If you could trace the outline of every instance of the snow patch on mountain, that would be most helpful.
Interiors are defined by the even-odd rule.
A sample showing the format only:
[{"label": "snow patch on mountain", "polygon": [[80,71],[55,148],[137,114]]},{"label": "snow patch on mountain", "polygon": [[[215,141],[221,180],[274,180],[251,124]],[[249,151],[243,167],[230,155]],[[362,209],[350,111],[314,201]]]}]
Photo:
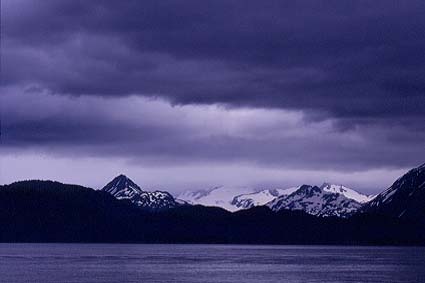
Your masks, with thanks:
[{"label": "snow patch on mountain", "polygon": [[294,188],[282,189],[268,189],[246,194],[242,194],[234,197],[231,203],[233,205],[239,209],[247,209],[256,206],[262,206],[276,198],[283,195],[288,195],[299,189],[299,187],[292,187]]},{"label": "snow patch on mountain", "polygon": [[235,187],[217,186],[207,190],[193,191],[195,192],[188,191],[181,194],[176,197],[191,204],[197,204],[207,206],[213,206],[220,207],[232,212],[238,210],[239,208],[232,204],[234,196],[253,192],[250,188],[242,187]]}]

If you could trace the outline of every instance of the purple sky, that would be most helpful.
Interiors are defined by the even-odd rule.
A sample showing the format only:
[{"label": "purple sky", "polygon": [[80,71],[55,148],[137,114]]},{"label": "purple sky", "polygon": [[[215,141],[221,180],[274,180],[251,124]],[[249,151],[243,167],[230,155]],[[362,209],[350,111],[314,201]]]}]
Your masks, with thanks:
[{"label": "purple sky", "polygon": [[406,170],[425,162],[425,16],[425,1],[298,1],[294,4],[286,1],[112,1],[2,0],[1,5],[1,74],[0,99],[1,112],[0,184],[23,179],[52,179],[99,188],[119,173],[127,174],[143,187],[164,189],[174,192],[189,189],[202,189],[217,185],[284,188],[305,183],[319,185],[324,181],[344,184],[365,192],[378,192],[385,188]]}]

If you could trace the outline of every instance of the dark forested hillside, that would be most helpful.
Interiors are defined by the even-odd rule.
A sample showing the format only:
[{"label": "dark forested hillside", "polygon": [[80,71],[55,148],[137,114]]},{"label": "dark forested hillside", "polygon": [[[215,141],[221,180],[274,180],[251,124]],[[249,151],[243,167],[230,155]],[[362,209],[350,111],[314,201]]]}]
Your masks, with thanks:
[{"label": "dark forested hillside", "polygon": [[0,188],[0,239],[4,241],[111,241],[121,240],[122,235],[116,235],[120,231],[126,232],[128,221],[122,221],[122,218],[131,218],[138,214],[137,210],[125,202],[116,201],[113,197],[106,193],[79,186],[62,184],[57,182],[45,181],[25,181],[11,184]]}]

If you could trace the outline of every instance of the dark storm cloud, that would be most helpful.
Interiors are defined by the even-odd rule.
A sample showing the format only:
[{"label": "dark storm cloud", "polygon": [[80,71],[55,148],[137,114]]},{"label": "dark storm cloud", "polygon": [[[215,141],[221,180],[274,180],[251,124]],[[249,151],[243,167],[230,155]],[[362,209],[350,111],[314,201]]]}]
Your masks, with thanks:
[{"label": "dark storm cloud", "polygon": [[354,121],[358,118],[382,118],[412,117],[424,119],[425,93],[425,38],[423,34],[425,27],[425,3],[421,1],[298,1],[294,3],[278,1],[135,1],[7,1],[3,6],[4,70],[3,82],[8,85],[25,84],[36,84],[58,93],[77,95],[123,96],[133,94],[164,97],[177,104],[222,103],[232,106],[270,107],[307,110],[333,117],[349,117],[348,121]]},{"label": "dark storm cloud", "polygon": [[325,170],[335,169],[339,171],[354,170],[367,170],[373,168],[393,168],[408,167],[421,161],[421,156],[416,154],[422,150],[425,133],[423,124],[415,131],[411,131],[400,121],[387,126],[367,124],[359,128],[338,129],[332,121],[323,121],[318,123],[306,122],[300,113],[277,110],[251,109],[230,109],[214,106],[177,106],[173,107],[164,101],[143,99],[134,96],[120,99],[104,99],[97,97],[85,97],[75,98],[48,94],[38,89],[31,89],[23,91],[13,88],[5,90],[0,103],[10,106],[3,110],[2,131],[4,133],[2,143],[4,152],[26,151],[40,151],[55,156],[122,158],[138,163],[156,165],[246,163],[262,167],[301,169],[307,170],[316,169]]}]

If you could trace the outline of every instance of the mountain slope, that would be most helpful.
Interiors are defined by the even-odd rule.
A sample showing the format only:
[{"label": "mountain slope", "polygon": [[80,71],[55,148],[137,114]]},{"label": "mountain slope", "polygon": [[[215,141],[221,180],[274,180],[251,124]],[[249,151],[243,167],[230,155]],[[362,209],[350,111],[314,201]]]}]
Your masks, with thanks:
[{"label": "mountain slope", "polygon": [[101,190],[110,194],[119,200],[128,200],[136,205],[141,208],[155,211],[173,208],[179,205],[176,201],[172,195],[167,192],[159,191],[150,192],[144,191],[128,177],[124,175],[120,175],[116,177],[104,187]]},{"label": "mountain slope", "polygon": [[177,198],[185,201],[191,204],[196,204],[206,206],[210,206],[219,207],[227,210],[232,212],[238,210],[239,208],[235,206],[232,202],[235,196],[252,192],[252,190],[248,188],[238,188],[222,186],[218,186],[207,190],[193,191],[195,192],[188,191],[181,194]]},{"label": "mountain slope", "polygon": [[350,199],[339,193],[329,192],[322,188],[315,186],[303,185],[296,191],[289,195],[285,195],[277,198],[267,204],[273,211],[288,210],[301,210],[307,213],[318,216],[330,216],[347,217],[353,215],[362,205],[362,204],[352,199]]},{"label": "mountain slope", "polygon": [[425,222],[425,164],[420,166],[409,171],[397,180],[386,190],[380,194],[363,208],[363,212],[378,214],[405,219],[415,220]]},{"label": "mountain slope", "polygon": [[342,185],[338,185],[326,183],[324,183],[320,188],[324,191],[326,192],[335,193],[341,194],[348,198],[360,203],[366,203],[372,200],[375,196],[373,195],[366,195],[349,188]]},{"label": "mountain slope", "polygon": [[261,206],[266,204],[278,197],[284,195],[289,195],[295,191],[300,187],[293,187],[295,188],[283,189],[267,189],[252,193],[238,195],[234,197],[231,203],[234,206],[238,209],[246,209],[251,208],[255,206]]}]

